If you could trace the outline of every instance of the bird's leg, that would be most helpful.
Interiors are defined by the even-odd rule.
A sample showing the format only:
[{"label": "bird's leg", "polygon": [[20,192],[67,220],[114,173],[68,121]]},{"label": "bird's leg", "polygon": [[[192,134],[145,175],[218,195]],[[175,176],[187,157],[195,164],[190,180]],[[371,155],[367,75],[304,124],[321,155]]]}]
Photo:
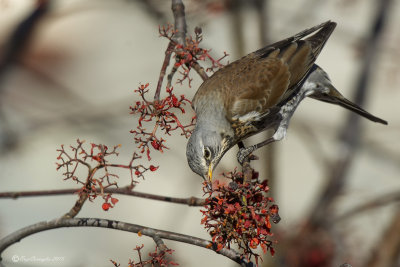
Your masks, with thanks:
[{"label": "bird's leg", "polygon": [[[249,153],[245,154],[242,155],[240,159],[242,161],[239,161],[239,153],[238,156],[238,160],[241,166],[242,166],[243,178],[243,183],[250,183],[253,175],[253,169],[250,165],[250,160],[254,160],[259,159],[255,156],[251,155],[252,150]],[[242,141],[239,141],[238,143],[239,151],[245,151],[246,149]]]},{"label": "bird's leg", "polygon": [[250,146],[246,148],[243,147],[239,149],[239,151],[237,155],[237,159],[240,164],[243,164],[244,160],[248,156],[253,152],[258,149],[273,142],[282,140],[285,137],[290,120],[296,109],[300,103],[306,96],[313,91],[306,89],[308,88],[303,87],[293,98],[280,108],[279,114],[281,119],[275,132],[273,136],[260,143]]},{"label": "bird's leg", "polygon": [[[237,145],[238,145],[239,149],[239,151],[237,155],[238,161],[242,166],[244,162],[246,158],[246,157],[250,157],[251,153],[256,149],[252,150],[251,151],[252,146],[247,148],[245,146],[243,142],[241,141],[239,141]],[[258,158],[259,157],[253,156],[248,160],[257,160]],[[239,156],[240,153],[242,153],[243,154]]]},{"label": "bird's leg", "polygon": [[285,126],[281,125],[274,134],[273,136],[260,143],[247,147],[240,148],[237,154],[237,158],[238,162],[242,165],[244,162],[245,158],[249,156],[251,153],[260,148],[273,142],[282,140],[285,136],[286,134],[287,126]]}]

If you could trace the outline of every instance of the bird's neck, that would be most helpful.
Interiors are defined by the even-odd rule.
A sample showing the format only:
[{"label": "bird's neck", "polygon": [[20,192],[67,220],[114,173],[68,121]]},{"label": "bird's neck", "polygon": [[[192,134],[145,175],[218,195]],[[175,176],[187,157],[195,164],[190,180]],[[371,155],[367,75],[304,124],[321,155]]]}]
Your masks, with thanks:
[{"label": "bird's neck", "polygon": [[219,133],[229,134],[233,135],[233,131],[231,126],[228,120],[227,120],[225,112],[221,109],[215,109],[211,112],[207,109],[203,109],[203,112],[195,115],[197,115],[196,124],[196,128],[198,127],[204,129],[213,130]]}]

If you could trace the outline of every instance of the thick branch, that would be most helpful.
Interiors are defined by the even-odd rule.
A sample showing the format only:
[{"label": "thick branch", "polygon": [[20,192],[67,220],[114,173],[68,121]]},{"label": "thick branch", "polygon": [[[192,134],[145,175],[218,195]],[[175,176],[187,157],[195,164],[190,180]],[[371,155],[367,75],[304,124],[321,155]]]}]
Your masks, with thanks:
[{"label": "thick branch", "polygon": [[[104,190],[104,193],[108,193],[126,195],[143,198],[154,200],[163,201],[178,204],[184,204],[190,206],[204,206],[206,200],[199,198],[193,197],[185,198],[181,198],[165,196],[133,191],[127,188],[109,188]],[[76,193],[79,189],[62,189],[58,190],[48,190],[32,191],[10,192],[0,192],[0,198],[13,198],[15,199],[21,197],[49,196],[56,195],[67,195]]]},{"label": "thick branch", "polygon": [[251,262],[247,262],[241,257],[239,253],[231,249],[223,249],[216,251],[216,247],[210,241],[187,235],[151,228],[139,225],[122,222],[118,221],[95,218],[62,218],[49,221],[45,221],[34,224],[21,229],[5,237],[0,240],[0,254],[2,254],[5,249],[24,238],[33,234],[52,229],[68,227],[96,227],[112,229],[135,233],[140,233],[142,235],[150,237],[157,240],[158,238],[181,242],[209,249],[213,250],[220,254],[225,256],[243,266],[254,266]]},{"label": "thick branch", "polygon": [[206,72],[202,66],[201,68],[201,66],[197,61],[193,61],[192,66],[192,68],[196,70],[196,71],[202,79],[204,81],[208,79],[208,76]]},{"label": "thick branch", "polygon": [[79,197],[77,201],[76,201],[74,205],[67,213],[63,215],[63,218],[73,218],[78,215],[78,214],[82,208],[88,197],[88,194],[86,194],[82,193]]},{"label": "thick branch", "polygon": [[183,3],[182,0],[172,0],[172,4],[171,8],[173,12],[174,18],[174,25],[176,32],[174,36],[174,40],[179,44],[183,46],[184,46],[186,37],[187,28],[185,16],[185,8]]}]

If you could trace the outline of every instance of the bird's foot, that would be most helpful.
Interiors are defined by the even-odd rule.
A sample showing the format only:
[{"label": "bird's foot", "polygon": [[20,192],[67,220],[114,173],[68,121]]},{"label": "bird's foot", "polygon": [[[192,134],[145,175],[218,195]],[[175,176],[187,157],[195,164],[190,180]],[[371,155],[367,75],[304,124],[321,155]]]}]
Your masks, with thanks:
[{"label": "bird's foot", "polygon": [[243,165],[244,162],[247,157],[251,157],[248,159],[253,160],[257,159],[257,157],[250,154],[255,150],[255,147],[253,146],[251,146],[246,148],[244,147],[239,149],[238,153],[237,154],[237,159],[240,165]]}]

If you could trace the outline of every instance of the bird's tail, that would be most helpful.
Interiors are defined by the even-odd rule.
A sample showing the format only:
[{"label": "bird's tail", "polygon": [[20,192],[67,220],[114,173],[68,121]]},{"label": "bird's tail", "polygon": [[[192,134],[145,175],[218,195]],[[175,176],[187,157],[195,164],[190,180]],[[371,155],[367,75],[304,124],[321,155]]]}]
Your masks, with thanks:
[{"label": "bird's tail", "polygon": [[313,60],[314,62],[320,53],[322,49],[325,45],[330,36],[334,30],[337,24],[334,22],[328,21],[318,26],[320,27],[319,31],[312,35],[306,38],[305,41],[311,43]]},{"label": "bird's tail", "polygon": [[332,87],[329,93],[330,94],[326,93],[317,92],[309,96],[315,99],[333,104],[338,105],[342,107],[352,111],[374,122],[380,123],[386,125],[388,124],[388,122],[371,114],[356,104],[347,99],[335,89],[332,84]]}]

